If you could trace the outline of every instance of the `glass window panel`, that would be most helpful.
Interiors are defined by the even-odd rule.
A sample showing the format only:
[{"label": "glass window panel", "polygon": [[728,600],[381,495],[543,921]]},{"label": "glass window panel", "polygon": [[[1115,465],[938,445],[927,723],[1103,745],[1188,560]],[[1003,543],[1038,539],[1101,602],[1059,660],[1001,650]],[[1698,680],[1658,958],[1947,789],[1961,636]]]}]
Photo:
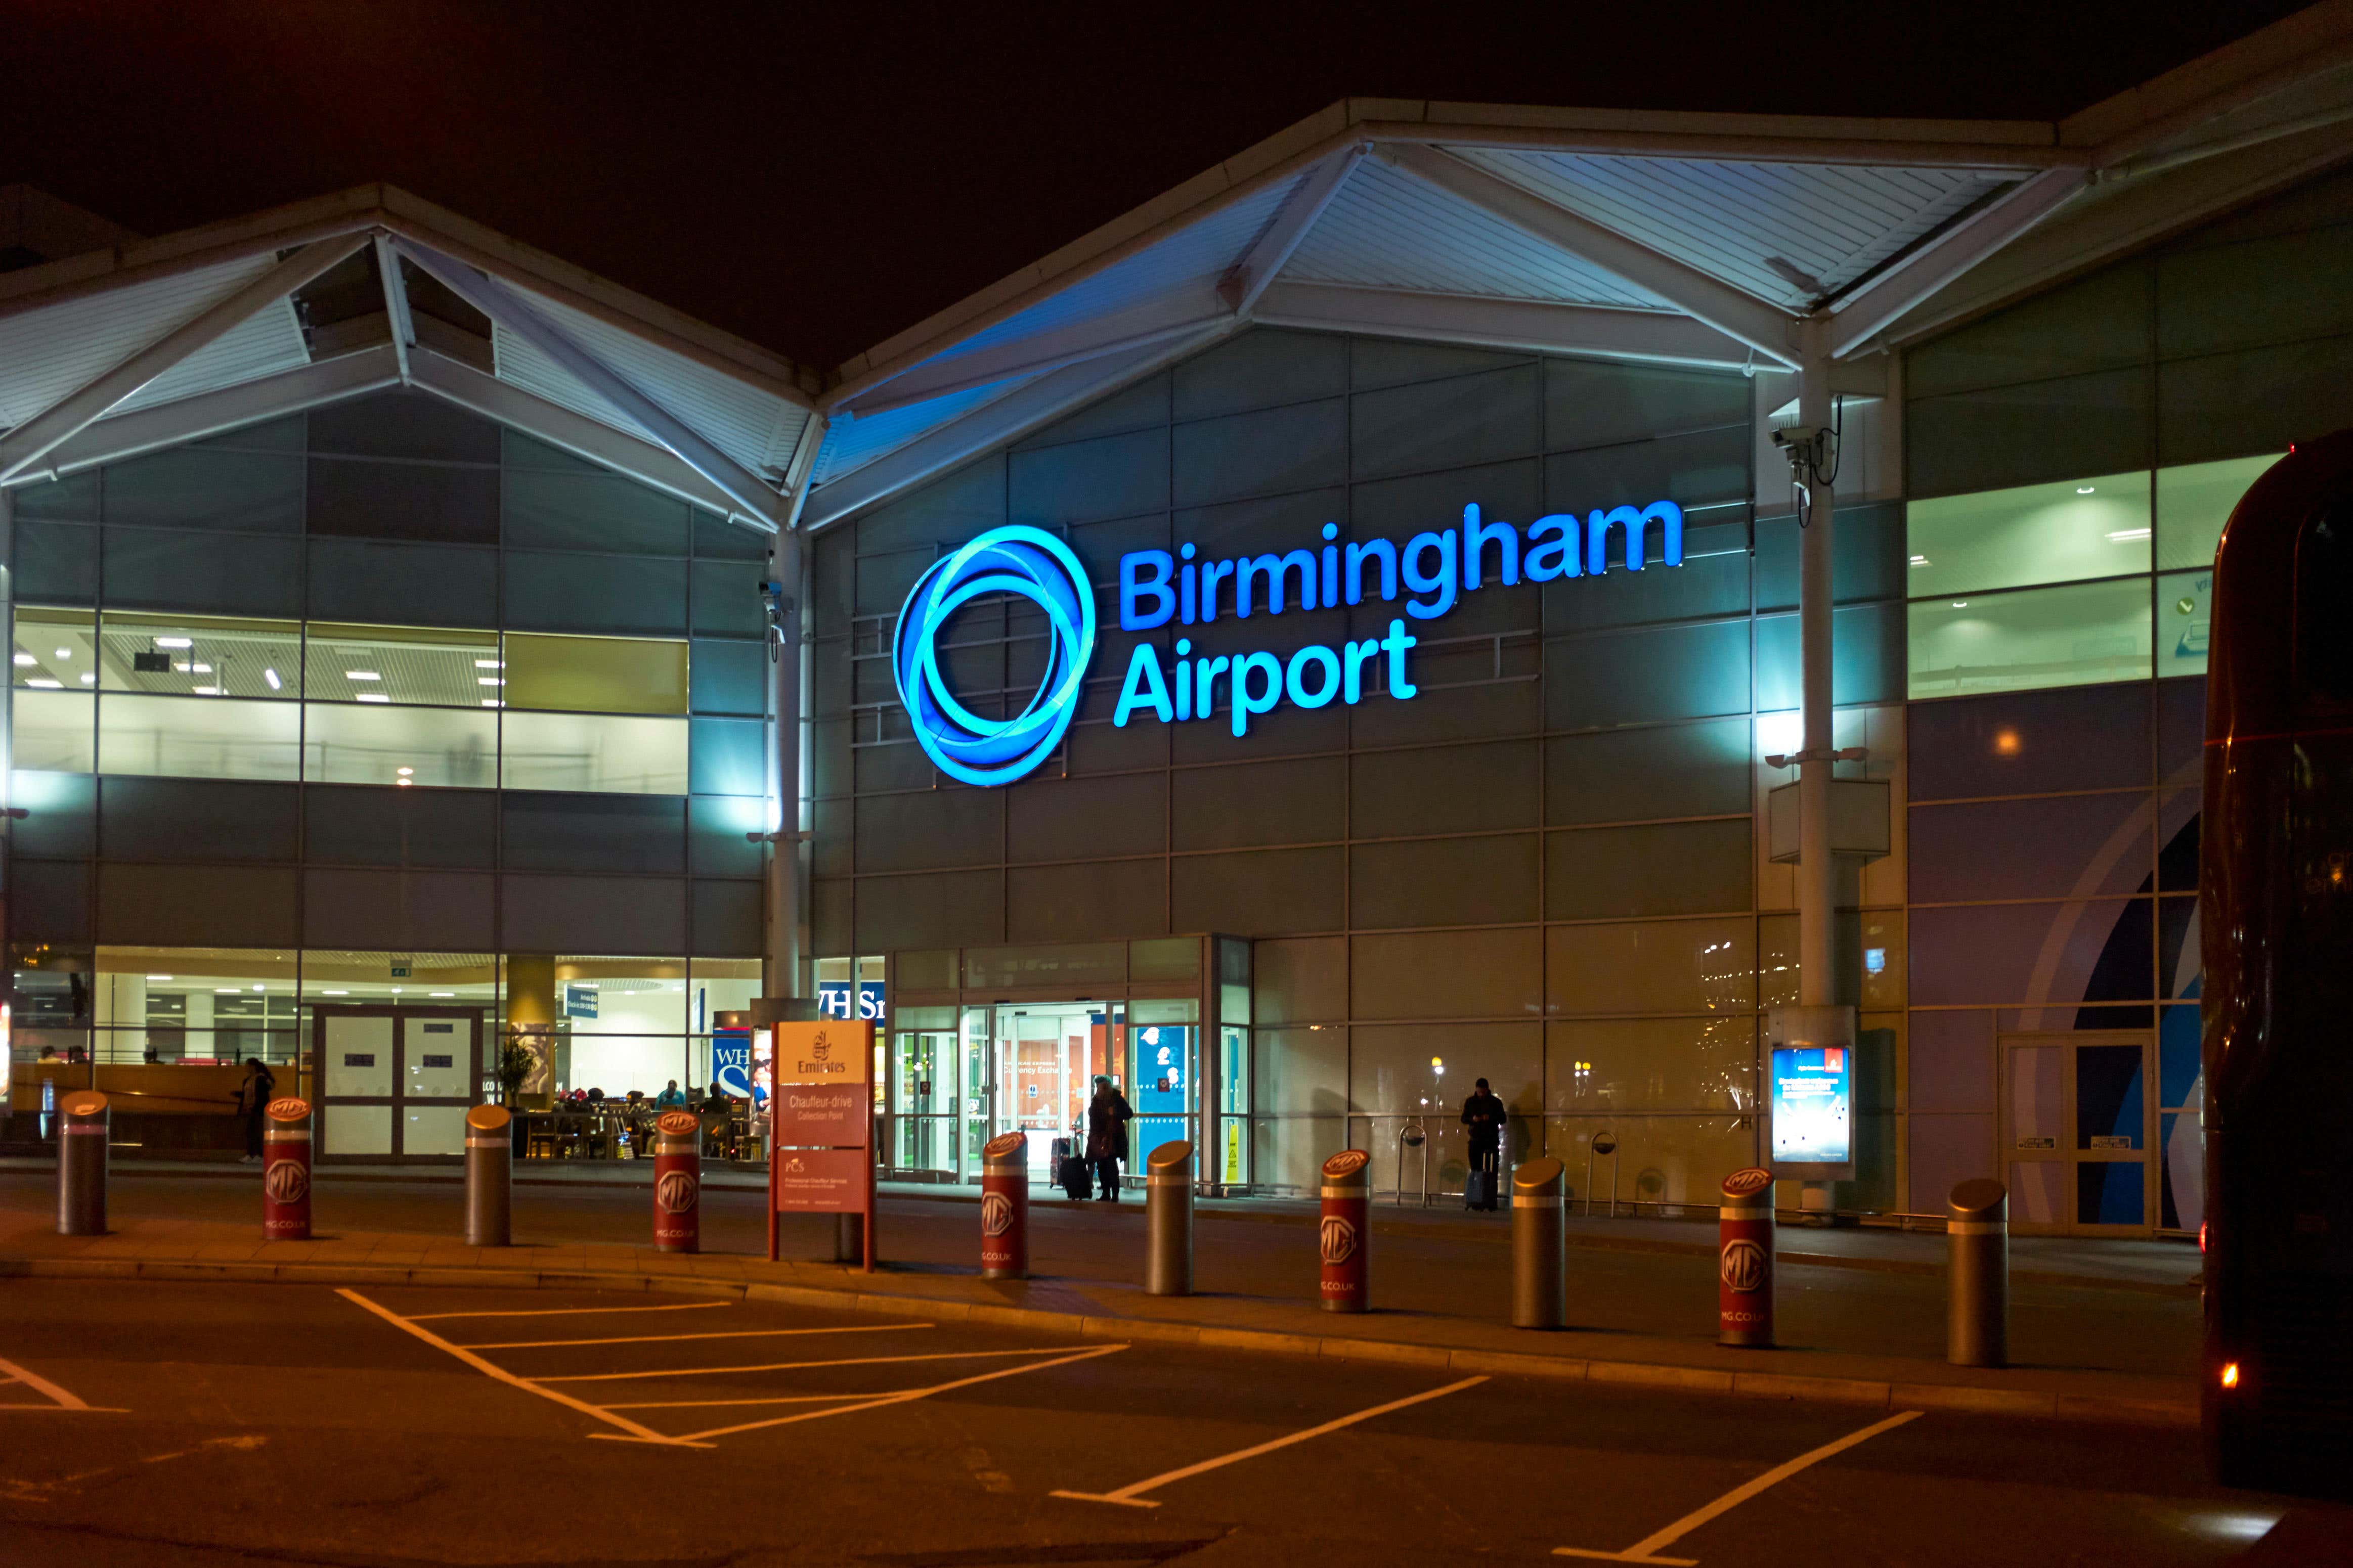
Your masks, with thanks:
[{"label": "glass window panel", "polygon": [[495,785],[499,715],[486,710],[426,707],[309,703],[302,745],[304,776],[311,782],[488,788]]},{"label": "glass window panel", "polygon": [[[20,605],[15,611],[12,685],[20,690],[72,690],[92,689],[98,682],[100,662],[95,615],[90,611]],[[19,766],[42,766],[18,756]]]},{"label": "glass window panel", "polygon": [[314,701],[437,705],[479,710],[497,707],[502,695],[502,661],[497,632],[312,622],[308,628],[305,693]]},{"label": "glass window panel", "polygon": [[1347,940],[1339,936],[1263,941],[1255,946],[1253,1016],[1260,1024],[1288,1024],[1314,1020],[1342,1020],[1347,1016]]},{"label": "glass window panel", "polygon": [[1556,1014],[1607,1014],[1747,1012],[1755,1006],[1754,921],[1747,916],[1700,920],[1644,921],[1626,924],[1552,927],[1546,933],[1547,1002]]},{"label": "glass window panel", "polygon": [[2155,482],[2158,568],[2211,568],[2224,522],[2249,486],[2284,454],[2275,454],[2159,468]]},{"label": "glass window panel", "polygon": [[686,642],[657,639],[512,634],[506,639],[509,687],[505,694],[510,707],[609,713],[681,714],[688,710],[688,649]]},{"label": "glass window panel", "polygon": [[[480,952],[387,952],[310,948],[301,953],[301,993],[305,1004],[355,1005],[419,1004],[424,1005],[478,1005],[495,1011],[499,1005],[498,963],[494,954]],[[485,1056],[493,1052],[493,1043],[486,1030]]]},{"label": "glass window panel", "polygon": [[2146,578],[1915,602],[1909,606],[1910,696],[1915,700],[1970,693],[2148,679],[2151,669],[2151,611]]},{"label": "glass window panel", "polygon": [[388,1105],[332,1105],[324,1108],[318,1151],[322,1154],[353,1155],[388,1154],[391,1151],[391,1126],[392,1108]]},{"label": "glass window panel", "polygon": [[109,611],[104,617],[99,660],[101,689],[163,694],[292,699],[301,694],[302,627],[297,621],[182,616]]},{"label": "glass window panel", "polygon": [[100,704],[98,762],[100,773],[168,776],[294,780],[300,773],[301,705],[292,702],[248,700],[223,698],[147,696],[116,691]]},{"label": "glass window panel", "polygon": [[687,792],[688,728],[685,720],[510,711],[504,717],[501,778],[507,788],[681,795]]},{"label": "glass window panel", "polygon": [[1127,947],[1122,942],[1047,944],[968,949],[964,955],[965,987],[994,990],[1034,986],[1057,988],[1122,984],[1126,981]]},{"label": "glass window panel", "polygon": [[2211,568],[2158,576],[2156,586],[2156,674],[2160,677],[2203,675],[2207,669],[2212,591],[2214,574]]},{"label": "glass window panel", "polygon": [[2150,476],[2143,471],[1912,501],[1907,508],[1908,595],[1919,596],[2101,577],[2148,571],[2151,558]]},{"label": "glass window panel", "polygon": [[[1729,1116],[1651,1115],[1599,1116],[1587,1114],[1546,1118],[1544,1149],[1567,1165],[1569,1196],[1578,1201],[1580,1214],[1587,1199],[1606,1208],[1614,1196],[1620,1205],[1690,1204],[1710,1208],[1719,1201],[1721,1181],[1726,1173],[1755,1163],[1757,1156],[1753,1119]],[[1593,1156],[1590,1145],[1594,1133],[1607,1131],[1617,1140],[1615,1155]],[[1648,1217],[1660,1215],[1657,1207],[1630,1211]]]},{"label": "glass window panel", "polygon": [[1594,828],[1547,835],[1547,919],[1583,919],[1711,912],[1750,907],[1752,856],[1748,818],[1722,821],[1656,826]]},{"label": "glass window panel", "polygon": [[1756,1022],[1753,1016],[1714,1016],[1685,1018],[1597,1020],[1548,1025],[1546,1042],[1546,1106],[1548,1110],[1588,1113],[1619,1110],[1753,1110],[1756,1071]]},{"label": "glass window panel", "polygon": [[122,1085],[155,1092],[224,1099],[235,1093],[235,1072],[211,1064],[234,1064],[256,1057],[276,1067],[280,1093],[300,1093],[310,1088],[291,1070],[302,1041],[295,984],[297,953],[290,950],[103,946],[96,950],[97,974],[90,1001],[102,1062],[209,1068],[209,1073]]},{"label": "glass window panel", "polygon": [[1356,937],[1352,972],[1354,1014],[1362,1018],[1424,1018],[1535,1016],[1540,1006],[1541,982],[1538,933],[1528,929]]},{"label": "glass window panel", "polygon": [[1260,1189],[1313,1193],[1318,1184],[1320,1163],[1347,1146],[1349,1125],[1342,1116],[1257,1117],[1253,1120],[1254,1180]]},{"label": "glass window panel", "polygon": [[14,694],[11,731],[11,759],[19,769],[86,774],[96,771],[95,697],[84,691],[19,690]]},{"label": "glass window panel", "polygon": [[1475,1080],[1483,1078],[1514,1112],[1534,1110],[1542,1104],[1544,1046],[1541,1025],[1532,1023],[1360,1027],[1353,1029],[1349,1062],[1351,1110],[1366,1113],[1422,1115],[1436,1123],[1456,1124],[1462,1100],[1474,1092]]}]

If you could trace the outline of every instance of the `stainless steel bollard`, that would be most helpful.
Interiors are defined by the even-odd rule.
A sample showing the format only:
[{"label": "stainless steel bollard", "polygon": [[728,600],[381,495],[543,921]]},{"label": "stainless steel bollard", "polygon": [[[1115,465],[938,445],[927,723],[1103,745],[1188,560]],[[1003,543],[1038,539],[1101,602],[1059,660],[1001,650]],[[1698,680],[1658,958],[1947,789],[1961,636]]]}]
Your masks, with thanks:
[{"label": "stainless steel bollard", "polygon": [[2009,1294],[2007,1237],[2007,1190],[2000,1181],[1982,1178],[1958,1183],[1948,1197],[1948,1363],[1962,1366],[2006,1366]]},{"label": "stainless steel bollard", "polygon": [[488,1104],[472,1107],[466,1114],[465,1184],[465,1240],[471,1247],[501,1247],[512,1245],[512,1113],[506,1107]]},{"label": "stainless steel bollard", "polygon": [[106,1095],[93,1090],[69,1092],[58,1100],[58,1234],[71,1237],[103,1236],[107,1231],[107,1186],[111,1111]]},{"label": "stainless steel bollard", "polygon": [[1148,1157],[1146,1183],[1146,1293],[1157,1296],[1185,1296],[1192,1294],[1194,1242],[1193,1146],[1188,1141],[1172,1141],[1159,1145]]},{"label": "stainless steel bollard", "polygon": [[1512,1180],[1513,1288],[1513,1325],[1516,1328],[1547,1330],[1567,1328],[1566,1226],[1566,1170],[1558,1159],[1540,1158],[1516,1167]]}]

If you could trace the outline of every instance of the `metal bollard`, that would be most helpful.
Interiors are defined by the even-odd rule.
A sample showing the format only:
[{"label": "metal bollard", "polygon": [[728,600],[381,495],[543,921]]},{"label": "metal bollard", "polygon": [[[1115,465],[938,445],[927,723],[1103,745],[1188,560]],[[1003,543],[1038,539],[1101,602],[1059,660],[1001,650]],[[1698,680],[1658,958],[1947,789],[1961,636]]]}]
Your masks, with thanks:
[{"label": "metal bollard", "polygon": [[1029,1276],[1027,1214],[1029,1205],[1027,1145],[1026,1133],[1017,1131],[1000,1134],[983,1146],[981,1277],[987,1279],[1023,1279]]},{"label": "metal bollard", "polygon": [[1753,1167],[1733,1173],[1722,1183],[1719,1232],[1719,1344],[1764,1349],[1773,1347],[1775,1218],[1772,1202],[1773,1175],[1767,1170]]},{"label": "metal bollard", "polygon": [[512,1141],[511,1110],[502,1106],[483,1104],[470,1109],[466,1115],[465,1192],[465,1239],[470,1247],[502,1247],[512,1245]]},{"label": "metal bollard", "polygon": [[308,1240],[311,1237],[312,1108],[307,1100],[289,1095],[270,1100],[264,1111],[263,1228],[266,1240]]},{"label": "metal bollard", "polygon": [[654,1243],[658,1251],[691,1254],[699,1252],[699,1216],[702,1128],[700,1118],[690,1112],[675,1110],[662,1113],[655,1121],[656,1141],[653,1224]]},{"label": "metal bollard", "polygon": [[1368,1310],[1369,1153],[1351,1148],[1328,1158],[1322,1167],[1319,1247],[1321,1259],[1320,1305],[1326,1311],[1360,1313]]},{"label": "metal bollard", "polygon": [[1514,1274],[1512,1322],[1515,1328],[1549,1330],[1567,1328],[1566,1223],[1566,1170],[1558,1159],[1540,1158],[1517,1166],[1512,1177],[1512,1216]]},{"label": "metal bollard", "polygon": [[2008,1293],[2007,1188],[1999,1181],[1980,1177],[1956,1184],[1948,1197],[1948,1363],[1961,1366],[2004,1367],[2007,1363]]},{"label": "metal bollard", "polygon": [[63,1236],[103,1236],[107,1230],[107,1186],[111,1112],[106,1095],[93,1090],[70,1092],[59,1098],[58,1232]]},{"label": "metal bollard", "polygon": [[1193,1144],[1184,1140],[1161,1143],[1148,1157],[1145,1194],[1147,1247],[1145,1290],[1156,1296],[1188,1296],[1193,1291],[1194,1213],[1192,1181]]},{"label": "metal bollard", "polygon": [[866,1217],[861,1214],[838,1212],[835,1216],[835,1240],[833,1262],[858,1266],[863,1262],[864,1246],[863,1227]]}]

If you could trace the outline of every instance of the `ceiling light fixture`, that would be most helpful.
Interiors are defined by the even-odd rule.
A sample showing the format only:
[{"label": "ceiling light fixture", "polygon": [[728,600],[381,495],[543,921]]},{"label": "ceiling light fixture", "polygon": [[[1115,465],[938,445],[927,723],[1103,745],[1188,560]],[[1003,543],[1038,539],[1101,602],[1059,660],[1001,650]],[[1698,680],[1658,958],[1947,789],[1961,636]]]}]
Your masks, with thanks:
[{"label": "ceiling light fixture", "polygon": [[381,672],[360,670],[345,670],[346,679],[356,681],[374,682],[382,680]]},{"label": "ceiling light fixture", "polygon": [[492,677],[478,677],[478,685],[485,687],[502,687],[504,683],[503,678]]},{"label": "ceiling light fixture", "polygon": [[61,689],[63,684],[55,679],[35,678],[26,679],[25,684],[29,688],[47,689]]},{"label": "ceiling light fixture", "polygon": [[35,657],[26,652],[19,651],[14,654],[14,661],[16,667],[22,668],[34,666],[37,662]]},{"label": "ceiling light fixture", "polygon": [[54,652],[54,657],[61,660],[70,661],[72,656],[72,649],[66,647],[58,647]]},{"label": "ceiling light fixture", "polygon": [[264,679],[272,690],[282,689],[281,679],[273,668],[264,668]]},{"label": "ceiling light fixture", "polygon": [[160,648],[186,649],[192,647],[192,639],[185,637],[158,637],[153,639],[154,646]]},{"label": "ceiling light fixture", "polygon": [[501,660],[476,658],[473,666],[479,669],[503,669],[503,664]]},{"label": "ceiling light fixture", "polygon": [[406,777],[413,774],[415,770],[408,766],[402,766],[396,769],[396,774]]},{"label": "ceiling light fixture", "polygon": [[2086,485],[2076,488],[2075,494],[2089,494],[2095,493],[2094,487]]},{"label": "ceiling light fixture", "polygon": [[482,707],[494,709],[503,706],[500,699],[486,698],[481,700]]},{"label": "ceiling light fixture", "polygon": [[81,683],[85,685],[95,685],[97,679],[95,672],[85,672],[79,678]]},{"label": "ceiling light fixture", "polygon": [[360,693],[355,696],[355,701],[365,703],[388,703],[392,700],[388,696],[378,693]]},{"label": "ceiling light fixture", "polygon": [[172,974],[164,973],[152,973],[147,975],[146,979],[152,982],[156,981],[169,982],[174,978]]},{"label": "ceiling light fixture", "polygon": [[2135,529],[2128,529],[2109,531],[2106,536],[2111,542],[2128,542],[2148,540],[2151,535],[2151,529],[2145,527]]},{"label": "ceiling light fixture", "polygon": [[349,994],[348,990],[328,989],[322,991],[322,994],[332,996],[341,996]]}]

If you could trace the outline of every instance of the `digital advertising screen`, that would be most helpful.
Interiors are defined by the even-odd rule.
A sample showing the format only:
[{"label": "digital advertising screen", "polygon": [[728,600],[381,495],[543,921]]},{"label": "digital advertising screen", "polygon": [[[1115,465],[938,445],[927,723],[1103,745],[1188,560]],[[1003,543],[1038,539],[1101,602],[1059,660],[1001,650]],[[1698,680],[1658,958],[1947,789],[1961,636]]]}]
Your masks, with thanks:
[{"label": "digital advertising screen", "polygon": [[1852,1050],[1843,1047],[1775,1047],[1771,1052],[1770,1121],[1773,1161],[1776,1164],[1848,1165],[1852,1160]]}]

